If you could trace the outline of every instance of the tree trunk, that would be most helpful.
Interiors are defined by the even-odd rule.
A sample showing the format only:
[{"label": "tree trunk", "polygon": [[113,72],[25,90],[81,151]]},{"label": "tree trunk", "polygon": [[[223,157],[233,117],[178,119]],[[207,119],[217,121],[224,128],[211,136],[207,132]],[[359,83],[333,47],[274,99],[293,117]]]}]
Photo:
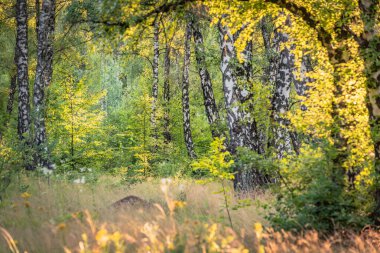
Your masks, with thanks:
[{"label": "tree trunk", "polygon": [[[301,143],[298,134],[294,131],[290,131],[288,128],[290,121],[283,116],[289,109],[289,104],[291,84],[293,82],[298,95],[302,96],[306,95],[307,85],[311,80],[304,75],[311,70],[310,58],[306,56],[302,58],[301,67],[301,79],[297,81],[293,74],[294,66],[294,55],[290,53],[290,50],[286,48],[280,52],[280,44],[286,42],[288,39],[288,35],[274,30],[274,37],[271,41],[270,21],[270,17],[264,17],[261,22],[262,34],[268,62],[268,66],[264,70],[264,82],[274,86],[275,87],[274,94],[272,98],[272,112],[271,116],[275,125],[273,128],[273,132],[274,138],[272,144],[276,150],[278,158],[282,158],[285,153],[289,152],[293,149],[298,155],[299,153]],[[288,17],[285,25],[290,25],[290,17]],[[306,110],[305,106],[301,104],[301,110]]]},{"label": "tree trunk", "polygon": [[234,154],[237,147],[247,147],[255,151],[259,152],[258,138],[259,136],[255,119],[253,119],[248,111],[243,108],[245,103],[249,103],[252,96],[249,91],[252,77],[252,67],[251,63],[252,55],[252,43],[248,42],[244,51],[242,52],[244,61],[240,66],[237,62],[236,50],[234,44],[234,38],[238,35],[232,35],[227,27],[223,27],[219,24],[220,45],[222,54],[221,59],[221,69],[223,77],[223,86],[225,99],[225,103],[227,115],[227,123],[229,128],[230,136],[229,149],[232,154]]},{"label": "tree trunk", "polygon": [[[293,77],[295,89],[298,96],[303,96],[304,98],[307,94],[307,91],[309,88],[308,84],[315,81],[306,75],[313,70],[310,55],[303,55],[301,60],[300,75],[300,79]],[[297,155],[300,153],[301,141],[301,139],[298,133],[294,131],[291,131],[290,134],[291,139],[293,148]],[[302,102],[304,101],[303,100],[299,101],[301,103],[300,108],[302,111],[306,111],[307,109],[306,105]]]},{"label": "tree trunk", "polygon": [[154,35],[153,48],[154,52],[153,59],[153,75],[152,96],[152,105],[151,124],[153,132],[152,136],[153,136],[155,142],[154,145],[154,149],[157,149],[158,144],[158,140],[157,117],[157,111],[158,89],[158,71],[159,65],[158,67],[159,57],[159,24],[157,19],[154,25]]},{"label": "tree trunk", "polygon": [[[7,126],[13,111],[14,100],[15,92],[16,94],[17,78],[17,74],[12,74],[11,79],[8,96],[8,101],[6,110],[7,114],[4,121],[4,127],[6,128]],[[0,130],[0,143],[3,137],[3,134]]]},{"label": "tree trunk", "polygon": [[234,71],[234,62],[236,59],[236,54],[234,44],[234,39],[228,28],[223,26],[220,24],[218,25],[220,38],[221,58],[221,62],[220,66],[223,78],[223,88],[225,101],[225,105],[227,117],[227,124],[229,129],[229,133],[230,139],[229,138],[228,148],[231,153],[235,154],[237,147],[243,147],[244,143],[244,133],[242,127],[242,117],[241,113],[239,109],[239,103],[237,86],[237,82]]},{"label": "tree trunk", "polygon": [[[380,0],[358,0],[358,5],[361,12],[361,16],[364,26],[364,32],[359,36],[353,34],[351,30],[345,26],[335,27],[336,34],[332,35],[322,27],[318,25],[319,23],[306,9],[285,1],[269,0],[265,0],[288,10],[295,15],[303,19],[309,26],[317,31],[318,35],[318,39],[327,51],[330,63],[333,65],[334,83],[335,87],[334,94],[336,97],[340,97],[342,90],[347,84],[343,74],[356,71],[348,67],[352,65],[350,61],[355,61],[358,57],[352,55],[349,46],[354,38],[358,44],[361,54],[365,61],[365,69],[367,77],[367,96],[371,130],[375,153],[375,171],[377,178],[377,182],[376,189],[374,193],[375,207],[372,216],[380,224],[380,188],[378,179],[380,176],[380,140],[379,136],[380,120],[380,101],[378,98],[380,94],[380,72],[378,63],[380,60],[380,35],[376,26],[379,23],[378,8]],[[333,145],[336,152],[336,156],[333,160],[333,173],[337,184],[342,190],[344,186],[345,164],[349,156],[348,149],[349,148],[347,137],[341,131],[357,127],[357,122],[350,122],[339,114],[343,109],[347,108],[347,101],[342,99],[333,103],[332,114],[334,121],[334,126],[331,132],[331,136],[334,142]],[[356,145],[351,142],[350,145]],[[364,108],[357,108],[362,110]]]},{"label": "tree trunk", "polygon": [[190,23],[188,23],[186,27],[185,41],[184,56],[184,60],[182,84],[182,103],[183,121],[183,125],[184,137],[187,150],[188,154],[190,158],[196,158],[196,153],[195,155],[191,131],[190,116],[189,93],[189,75],[190,57],[190,53],[191,49],[190,48],[191,34],[192,32]]},{"label": "tree trunk", "polygon": [[220,137],[220,133],[218,127],[219,119],[219,115],[214,96],[210,75],[208,71],[206,66],[205,51],[203,41],[203,37],[200,31],[199,25],[193,20],[192,25],[193,34],[195,45],[195,53],[199,75],[200,75],[202,91],[203,91],[204,103],[206,113],[209,124],[211,128],[212,136],[215,137]]},{"label": "tree trunk", "polygon": [[165,143],[169,143],[172,139],[170,131],[170,79],[170,47],[169,43],[166,43],[166,47],[164,61],[164,92],[163,96],[164,100],[164,137]]},{"label": "tree trunk", "polygon": [[28,23],[27,4],[27,0],[17,0],[16,7],[17,34],[16,37],[15,61],[17,68],[17,81],[19,90],[18,97],[18,133],[20,140],[25,140],[30,131],[30,124],[31,119],[30,114],[29,91],[28,66]]},{"label": "tree trunk", "polygon": [[274,38],[272,42],[271,38],[271,34],[273,34],[273,32],[270,28],[271,25],[269,17],[264,17],[261,21],[261,27],[262,35],[264,43],[265,53],[268,62],[268,66],[265,66],[263,79],[265,84],[271,85],[275,85],[277,71],[278,69],[279,47],[279,42],[278,44],[277,38]]},{"label": "tree trunk", "polygon": [[36,34],[38,34],[40,23],[40,0],[36,0],[35,2],[36,14]]},{"label": "tree trunk", "polygon": [[[313,69],[310,55],[306,54],[308,55],[303,55],[301,60],[300,75],[300,79],[294,78],[294,83],[296,92],[298,96],[303,96],[304,98],[307,94],[308,89],[309,91],[309,85],[307,85],[315,81],[311,78],[306,75],[314,70]],[[303,101],[299,101],[301,102],[301,110],[306,112],[307,108],[303,103]]]},{"label": "tree trunk", "polygon": [[[276,4],[281,8],[285,8],[296,16],[301,17],[309,26],[317,31],[318,35],[318,39],[327,51],[329,60],[333,67],[334,83],[335,88],[334,93],[335,98],[341,97],[342,89],[346,84],[344,78],[344,73],[347,69],[347,62],[354,60],[348,47],[349,43],[349,37],[347,32],[340,28],[335,30],[339,32],[334,39],[331,34],[322,27],[318,26],[318,23],[306,9],[301,8],[294,4],[290,4],[285,1],[269,0],[264,1]],[[348,147],[348,141],[346,136],[342,132],[343,129],[355,128],[355,122],[345,122],[345,120],[340,113],[346,109],[347,105],[344,100],[339,101],[333,101],[331,116],[334,120],[334,126],[331,132],[331,136],[333,140],[333,147],[337,153],[332,161],[333,165],[333,174],[334,180],[339,189],[343,189],[344,185],[344,180],[345,170],[344,165],[349,155],[347,147]],[[281,76],[279,73],[275,76]],[[283,75],[287,72],[286,70]]]},{"label": "tree trunk", "polygon": [[[255,120],[248,111],[244,110],[244,103],[249,103],[252,96],[249,91],[249,88],[252,77],[252,68],[251,64],[252,50],[252,44],[248,43],[243,53],[244,62],[241,66],[237,62],[236,50],[234,45],[234,41],[238,34],[232,35],[227,27],[223,27],[220,23],[218,26],[219,29],[221,54],[221,69],[223,77],[223,86],[225,99],[225,103],[227,115],[227,124],[229,129],[230,137],[228,148],[231,153],[235,155],[237,147],[246,147],[259,153],[259,147],[258,143],[259,139],[258,129]],[[235,191],[244,192],[249,192],[258,186],[267,183],[266,179],[256,168],[241,166],[235,168],[236,172],[234,179],[234,187]],[[240,86],[238,80],[243,82]]]},{"label": "tree trunk", "polygon": [[34,139],[36,150],[36,164],[51,169],[51,164],[49,161],[47,145],[46,128],[45,124],[46,104],[45,92],[47,88],[51,83],[53,70],[52,66],[53,60],[53,47],[55,23],[55,10],[56,4],[55,0],[43,0],[39,21],[39,24],[37,38],[38,42],[37,55],[37,64],[35,81],[34,86],[34,111],[35,117],[34,122],[35,134]]},{"label": "tree trunk", "polygon": [[244,60],[242,65],[239,64],[236,73],[237,74],[238,86],[237,91],[241,109],[242,119],[244,123],[242,128],[244,136],[244,146],[249,148],[255,151],[259,154],[265,154],[265,134],[262,128],[261,129],[256,120],[251,113],[254,109],[254,102],[252,98],[254,94],[250,91],[253,84],[252,81],[252,47],[253,49],[252,41],[248,41],[246,46],[242,53],[242,56]]},{"label": "tree trunk", "polygon": [[[284,48],[279,54],[278,68],[276,71],[274,93],[272,99],[272,112],[271,116],[273,120],[273,138],[274,136],[273,144],[278,158],[280,159],[284,157],[284,155],[292,150],[292,146],[290,134],[288,128],[290,123],[285,115],[289,109],[289,104],[291,84],[293,80],[294,57],[291,53],[289,48]],[[275,31],[274,38],[274,48],[278,50],[280,43],[288,42],[288,35],[281,32]],[[288,16],[286,23],[288,26],[290,21]],[[276,64],[272,62],[271,64]]]},{"label": "tree trunk", "polygon": [[17,75],[15,74],[14,73],[11,77],[11,81],[9,91],[7,107],[7,113],[9,117],[10,117],[13,111],[14,98],[15,92],[16,94],[17,82]]}]

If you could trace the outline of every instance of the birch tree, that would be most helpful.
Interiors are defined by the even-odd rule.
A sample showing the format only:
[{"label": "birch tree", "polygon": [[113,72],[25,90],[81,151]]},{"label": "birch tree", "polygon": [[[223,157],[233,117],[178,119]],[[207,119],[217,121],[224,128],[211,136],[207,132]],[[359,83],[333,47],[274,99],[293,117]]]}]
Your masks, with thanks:
[{"label": "birch tree", "polygon": [[29,89],[28,66],[28,23],[27,0],[17,0],[16,5],[16,16],[17,28],[16,37],[15,60],[17,69],[18,97],[18,133],[20,140],[24,140],[30,132],[31,117],[30,114]]},{"label": "birch tree", "polygon": [[56,4],[55,0],[43,0],[39,18],[37,38],[38,43],[37,54],[37,64],[33,95],[34,99],[34,144],[36,148],[36,164],[51,169],[52,165],[48,156],[46,128],[45,123],[46,99],[46,91],[52,80],[53,68],[53,47],[55,23],[55,12]]},{"label": "birch tree", "polygon": [[154,24],[153,51],[153,59],[152,63],[153,73],[152,97],[152,104],[151,123],[153,131],[153,137],[155,140],[155,149],[157,148],[158,136],[157,122],[157,118],[158,88],[158,84],[159,78],[158,73],[159,63],[159,23],[157,19]]},{"label": "birch tree", "polygon": [[186,26],[184,54],[183,76],[182,81],[182,104],[183,122],[183,126],[184,138],[188,154],[190,158],[196,158],[196,155],[194,151],[194,147],[191,130],[190,110],[189,97],[189,71],[190,61],[191,49],[190,45],[192,33],[191,25],[190,21]]},{"label": "birch tree", "polygon": [[[276,65],[277,69],[275,74],[274,91],[272,99],[272,112],[271,116],[273,120],[273,145],[276,151],[277,156],[279,159],[283,158],[285,154],[292,151],[292,145],[291,138],[288,127],[291,122],[286,118],[286,114],[289,109],[289,103],[291,87],[293,80],[294,58],[289,48],[286,45],[283,50],[279,51],[278,62]],[[280,44],[285,43],[289,40],[289,35],[276,28],[274,35],[274,46],[275,50],[279,50]],[[290,25],[290,18],[288,17],[285,25]],[[272,61],[270,64],[274,64]]]},{"label": "birch tree", "polygon": [[220,135],[218,128],[218,123],[220,119],[214,96],[213,88],[210,75],[207,69],[206,63],[204,43],[203,36],[200,30],[199,24],[193,19],[192,24],[193,37],[195,44],[195,54],[197,63],[198,71],[201,81],[201,85],[203,93],[204,103],[206,113],[208,121],[210,125],[213,138],[214,137],[219,137]]},{"label": "birch tree", "polygon": [[252,90],[253,81],[252,56],[253,45],[252,40],[247,42],[245,49],[241,53],[242,55],[243,63],[237,65],[236,69],[238,85],[237,90],[240,104],[240,108],[242,116],[243,126],[242,130],[244,134],[244,146],[249,148],[259,154],[265,154],[265,143],[266,137],[263,128],[258,124],[257,120],[253,114],[255,105],[254,96]]},{"label": "birch tree", "polygon": [[[245,147],[257,152],[262,152],[259,146],[259,132],[255,120],[250,113],[244,109],[244,103],[248,103],[252,95],[249,91],[249,84],[252,78],[252,68],[251,64],[252,50],[252,44],[248,43],[243,53],[243,64],[238,64],[237,53],[234,44],[235,39],[239,34],[232,35],[228,27],[218,23],[221,56],[221,61],[220,68],[222,72],[223,80],[223,86],[227,116],[227,123],[229,130],[230,138],[228,148],[232,154],[236,154],[236,149],[240,147]],[[256,186],[264,183],[266,180],[256,168],[236,168],[236,172],[234,179],[234,186],[235,190],[244,191],[250,191]],[[238,79],[244,83],[240,85]]]},{"label": "birch tree", "polygon": [[8,100],[7,107],[7,114],[10,116],[12,114],[13,110],[14,100],[17,87],[17,75],[12,75],[11,78],[9,90]]},{"label": "birch tree", "polygon": [[233,35],[230,32],[228,28],[219,24],[218,26],[220,39],[221,57],[221,61],[220,68],[222,73],[223,79],[223,88],[225,101],[225,105],[227,116],[227,123],[229,130],[229,134],[230,138],[229,143],[229,150],[233,155],[236,151],[236,147],[242,147],[244,143],[244,133],[242,127],[241,120],[242,116],[239,109],[237,89],[237,82],[234,71],[234,60],[236,60]]},{"label": "birch tree", "polygon": [[164,85],[163,90],[164,112],[164,132],[163,134],[165,143],[169,143],[172,139],[170,131],[170,71],[171,63],[170,59],[171,49],[170,40],[164,26],[165,44],[164,65]]}]

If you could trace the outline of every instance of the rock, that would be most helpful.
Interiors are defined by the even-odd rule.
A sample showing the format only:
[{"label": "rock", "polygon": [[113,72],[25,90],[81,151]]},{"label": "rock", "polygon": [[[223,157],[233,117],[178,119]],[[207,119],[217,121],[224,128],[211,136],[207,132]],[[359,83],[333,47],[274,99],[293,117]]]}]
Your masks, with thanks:
[{"label": "rock", "polygon": [[151,203],[136,196],[130,195],[113,203],[111,206],[115,208],[138,208],[149,209],[153,207],[154,205]]}]

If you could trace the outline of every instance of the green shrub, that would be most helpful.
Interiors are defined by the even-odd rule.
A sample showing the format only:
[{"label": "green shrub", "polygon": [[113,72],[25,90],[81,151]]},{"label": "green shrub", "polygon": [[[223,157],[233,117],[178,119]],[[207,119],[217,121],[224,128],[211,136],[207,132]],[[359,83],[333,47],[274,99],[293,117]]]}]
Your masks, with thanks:
[{"label": "green shrub", "polygon": [[285,158],[279,163],[281,180],[275,206],[275,212],[270,214],[268,217],[275,226],[286,229],[306,229],[311,228],[323,231],[332,231],[338,228],[344,227],[352,229],[358,228],[362,228],[366,222],[365,218],[361,214],[361,210],[354,202],[352,194],[345,185],[345,175],[337,173],[334,169],[332,161],[334,154],[328,147],[316,148],[303,149],[299,156],[289,156]]}]

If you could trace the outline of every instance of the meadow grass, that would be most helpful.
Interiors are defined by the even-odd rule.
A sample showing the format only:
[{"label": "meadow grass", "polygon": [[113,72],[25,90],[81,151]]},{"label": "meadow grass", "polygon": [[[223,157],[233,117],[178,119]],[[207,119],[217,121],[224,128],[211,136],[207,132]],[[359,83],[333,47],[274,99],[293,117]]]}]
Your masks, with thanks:
[{"label": "meadow grass", "polygon": [[[97,182],[88,184],[76,184],[68,180],[47,179],[43,177],[20,176],[10,185],[0,206],[0,225],[3,229],[0,238],[0,252],[145,252],[352,252],[380,252],[380,233],[374,229],[367,229],[361,234],[339,231],[327,238],[313,231],[295,234],[290,232],[272,230],[264,217],[269,209],[264,210],[260,206],[273,204],[273,196],[267,191],[258,191],[253,194],[249,205],[231,211],[233,230],[229,225],[224,206],[224,199],[219,192],[221,187],[215,183],[201,185],[190,179],[161,180],[153,179],[131,186],[120,183],[120,177],[102,176]],[[128,195],[134,195],[155,204],[151,211],[143,208],[117,209],[110,207],[112,203]],[[238,199],[230,191],[228,195],[232,207],[239,205]]]}]

